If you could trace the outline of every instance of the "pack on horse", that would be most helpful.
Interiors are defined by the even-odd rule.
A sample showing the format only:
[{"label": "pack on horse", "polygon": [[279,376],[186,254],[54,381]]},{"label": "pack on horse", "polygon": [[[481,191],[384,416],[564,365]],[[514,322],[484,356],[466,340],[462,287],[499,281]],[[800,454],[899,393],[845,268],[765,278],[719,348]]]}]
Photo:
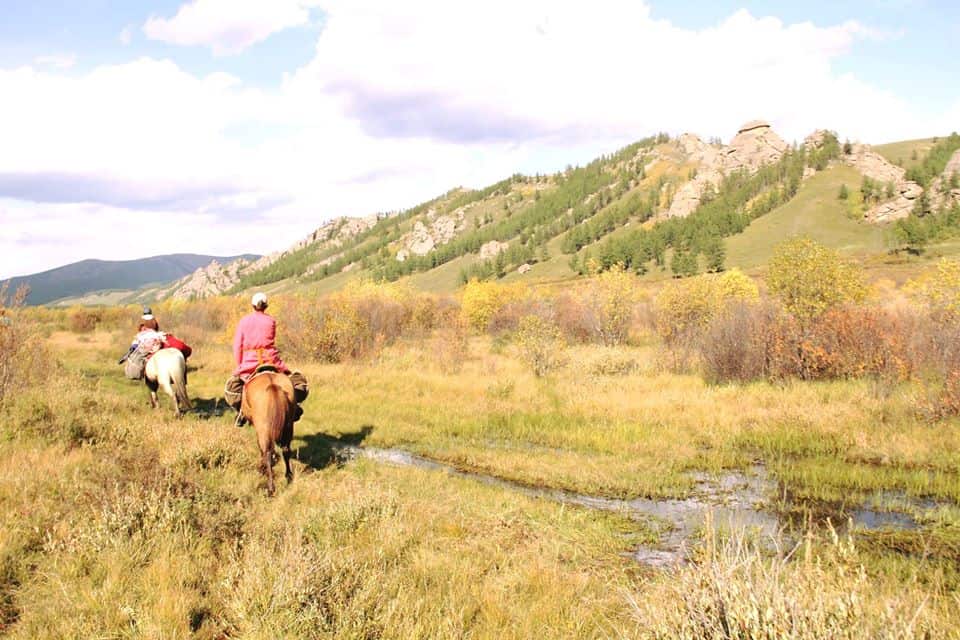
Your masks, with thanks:
[{"label": "pack on horse", "polygon": [[273,495],[275,488],[273,472],[274,456],[274,445],[278,443],[283,453],[287,480],[292,482],[292,472],[289,461],[294,422],[303,414],[299,404],[309,395],[307,381],[301,373],[290,371],[283,362],[275,345],[276,321],[266,313],[267,299],[264,293],[256,293],[251,300],[253,312],[240,319],[233,341],[234,358],[237,366],[225,385],[224,394],[227,403],[238,411],[236,424],[240,428],[249,420],[256,430],[261,457],[260,471],[266,475],[268,495]]},{"label": "pack on horse", "polygon": [[128,378],[136,380],[143,378],[150,393],[151,406],[159,408],[157,391],[160,387],[173,399],[175,415],[179,418],[184,411],[192,409],[186,388],[186,359],[192,352],[191,348],[171,334],[160,332],[157,322],[149,308],[145,308],[138,328],[138,332],[127,354],[120,359],[120,364],[125,364],[125,373]]}]

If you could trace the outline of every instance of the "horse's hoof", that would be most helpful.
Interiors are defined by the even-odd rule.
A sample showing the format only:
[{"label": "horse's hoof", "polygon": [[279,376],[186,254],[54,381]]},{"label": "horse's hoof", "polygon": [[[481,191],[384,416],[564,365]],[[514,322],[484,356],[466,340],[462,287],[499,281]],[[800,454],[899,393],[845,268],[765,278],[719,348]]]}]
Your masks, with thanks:
[{"label": "horse's hoof", "polygon": [[291,473],[285,475],[288,484],[292,483],[293,481],[293,474]]}]

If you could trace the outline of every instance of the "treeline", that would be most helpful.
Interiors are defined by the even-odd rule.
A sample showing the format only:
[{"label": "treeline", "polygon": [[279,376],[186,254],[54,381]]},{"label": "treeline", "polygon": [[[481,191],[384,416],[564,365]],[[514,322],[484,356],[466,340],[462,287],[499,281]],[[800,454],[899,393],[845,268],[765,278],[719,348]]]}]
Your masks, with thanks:
[{"label": "treeline", "polygon": [[[677,276],[694,275],[699,269],[699,256],[705,256],[709,270],[723,270],[724,255],[723,238],[743,231],[753,220],[790,200],[798,190],[809,159],[802,148],[788,151],[779,162],[765,166],[752,175],[742,171],[727,175],[716,192],[706,192],[700,205],[690,216],[662,221],[647,229],[640,228],[609,238],[582,255],[574,255],[569,266],[583,275],[596,265],[603,270],[619,263],[639,273],[647,272],[651,263],[664,268],[667,248],[673,250],[670,269]],[[821,149],[815,160],[824,167],[829,159]],[[839,145],[833,145],[831,153],[839,155]]]},{"label": "treeline", "polygon": [[612,167],[630,163],[640,150],[670,140],[666,134],[659,134],[630,145],[613,154],[600,157],[583,167],[569,168],[556,178],[556,187],[548,191],[539,192],[520,209],[507,211],[507,215],[499,220],[461,234],[450,242],[435,249],[423,256],[411,256],[402,262],[389,255],[382,255],[368,264],[375,278],[392,280],[415,273],[435,268],[459,257],[478,252],[483,245],[492,241],[504,242],[515,240],[502,259],[506,261],[502,268],[497,266],[495,260],[475,266],[472,274],[479,278],[482,273],[486,277],[503,273],[509,268],[532,261],[550,239],[572,227],[575,219],[588,217],[627,191],[627,171],[613,171]]},{"label": "treeline", "polygon": [[[448,214],[462,207],[494,197],[509,194],[515,183],[541,183],[541,176],[529,177],[517,174],[482,189],[457,193],[451,192],[395,215],[386,215],[372,227],[358,234],[341,246],[320,251],[314,246],[308,246],[287,255],[265,269],[243,276],[232,292],[310,273],[307,280],[318,280],[337,273],[350,264],[359,263],[379,279],[392,280],[414,273],[435,268],[460,256],[477,252],[485,242],[519,239],[504,258],[514,265],[532,261],[546,242],[593,215],[628,190],[632,179],[643,172],[642,164],[633,161],[640,150],[670,141],[668,134],[662,133],[643,139],[612,154],[602,156],[584,167],[570,167],[553,177],[556,188],[536,192],[532,200],[523,202],[519,210],[506,209],[507,215],[499,221],[490,221],[423,256],[411,256],[403,262],[397,261],[389,246],[401,239],[400,225],[434,207],[441,214]],[[609,168],[623,164],[626,168],[618,172]],[[324,266],[315,266],[323,259],[330,260]],[[497,267],[490,261],[495,273]]]},{"label": "treeline", "polygon": [[933,146],[930,151],[920,164],[907,170],[906,179],[919,183],[925,190],[929,187],[932,181],[942,173],[953,154],[960,148],[960,135],[954,132]]},{"label": "treeline", "polygon": [[895,223],[894,233],[899,249],[915,254],[921,254],[928,244],[953,238],[960,235],[960,205],[955,205],[950,208],[920,216],[915,212]]}]

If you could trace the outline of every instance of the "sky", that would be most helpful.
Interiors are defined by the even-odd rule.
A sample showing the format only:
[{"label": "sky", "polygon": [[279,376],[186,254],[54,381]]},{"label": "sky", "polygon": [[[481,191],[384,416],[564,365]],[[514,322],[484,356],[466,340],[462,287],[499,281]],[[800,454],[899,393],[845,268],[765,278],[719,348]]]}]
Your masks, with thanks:
[{"label": "sky", "polygon": [[331,217],[401,210],[458,186],[483,187],[516,172],[544,173],[583,163],[658,131],[730,139],[741,123],[761,117],[787,140],[800,140],[816,128],[830,128],[844,138],[874,143],[945,134],[960,128],[960,56],[952,55],[960,38],[960,3],[955,1],[893,0],[778,2],[729,1],[549,0],[392,0],[0,0],[0,278],[32,273],[86,258],[125,259],[180,252],[225,255],[274,252],[300,239]]}]

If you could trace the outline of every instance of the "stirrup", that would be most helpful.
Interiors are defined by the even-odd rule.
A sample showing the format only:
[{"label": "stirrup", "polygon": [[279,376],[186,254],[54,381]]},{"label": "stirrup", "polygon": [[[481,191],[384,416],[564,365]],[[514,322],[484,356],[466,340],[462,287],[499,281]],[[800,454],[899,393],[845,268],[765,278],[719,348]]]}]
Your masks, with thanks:
[{"label": "stirrup", "polygon": [[245,426],[248,422],[246,418],[244,417],[242,413],[238,412],[235,422],[235,427],[241,428]]}]

